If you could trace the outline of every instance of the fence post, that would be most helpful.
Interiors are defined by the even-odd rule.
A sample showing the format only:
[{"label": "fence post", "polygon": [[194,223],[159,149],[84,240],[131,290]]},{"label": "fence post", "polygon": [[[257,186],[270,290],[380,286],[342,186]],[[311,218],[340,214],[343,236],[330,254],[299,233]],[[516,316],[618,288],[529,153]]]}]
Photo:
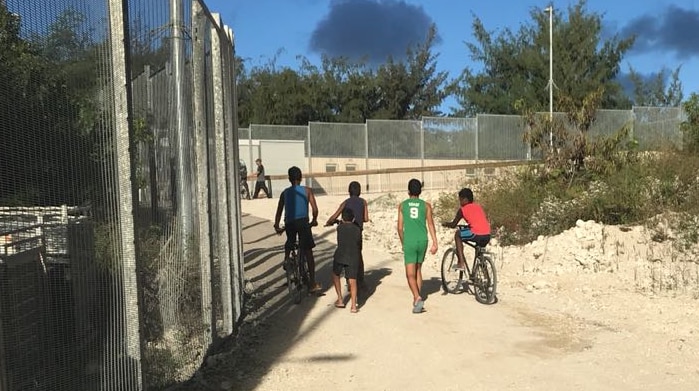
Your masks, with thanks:
[{"label": "fence post", "polygon": [[[369,121],[365,120],[364,127],[364,140],[365,166],[365,170],[369,170],[369,150],[368,127],[368,122]],[[365,180],[366,182],[365,187],[367,192],[370,192],[369,174],[366,174],[366,178]]]},{"label": "fence post", "polygon": [[[307,123],[307,142],[306,146],[307,150],[308,172],[311,173],[313,172],[311,150],[312,152],[311,143],[311,127],[310,123],[311,122]],[[307,182],[307,186],[312,188],[313,182],[311,177],[307,176],[306,178]]]},{"label": "fence post", "polygon": [[480,116],[476,114],[476,123],[475,140],[474,145],[475,143],[475,161],[478,162],[479,158],[479,143],[480,123]]},{"label": "fence post", "polygon": [[213,340],[215,331],[213,326],[216,322],[213,318],[211,287],[211,269],[212,257],[210,221],[211,212],[210,207],[208,149],[207,128],[206,65],[206,49],[205,45],[206,25],[204,12],[200,3],[196,0],[192,4],[193,46],[192,66],[193,88],[194,128],[196,179],[196,199],[198,210],[198,216],[199,258],[201,274],[201,289],[202,321],[211,331],[207,338],[209,343]]},{"label": "fence post", "polygon": [[184,101],[184,39],[183,35],[184,21],[182,0],[170,0],[171,46],[171,75],[170,79],[171,93],[171,113],[170,118],[172,122],[171,128],[176,133],[176,148],[175,152],[176,172],[177,209],[181,233],[182,243],[187,243],[191,236],[192,228],[192,207],[191,180],[185,167],[191,160],[189,152],[189,138],[187,134],[188,128],[185,123],[186,111]]},{"label": "fence post", "polygon": [[[424,123],[422,117],[420,120],[420,152],[421,168],[424,168],[425,164],[424,160],[425,158],[425,149],[424,128]],[[424,170],[421,170],[421,181],[424,186]]]},{"label": "fence post", "polygon": [[228,170],[225,140],[227,136],[225,118],[225,106],[229,104],[224,88],[225,79],[223,65],[223,48],[224,42],[221,38],[222,21],[219,14],[213,14],[214,22],[211,26],[211,40],[212,48],[211,52],[213,85],[214,125],[215,139],[214,144],[215,152],[216,194],[218,217],[216,221],[218,229],[218,255],[220,272],[221,296],[223,323],[223,333],[230,335],[233,331],[233,320],[231,274],[231,241],[229,223],[230,210],[229,205],[229,191]]},{"label": "fence post", "polygon": [[233,185],[228,187],[230,207],[229,222],[230,237],[232,245],[230,250],[231,268],[231,279],[233,322],[233,327],[242,314],[244,286],[244,275],[243,262],[244,258],[242,232],[242,222],[240,184],[241,179],[238,172],[235,168],[239,163],[240,155],[238,142],[239,138],[237,110],[237,102],[236,81],[234,35],[232,29],[227,26],[223,26],[225,35],[224,48],[224,90],[227,104],[225,106],[227,122],[226,131],[227,141],[226,145],[228,150],[226,154],[229,166],[228,178],[232,179]]},{"label": "fence post", "polygon": [[120,0],[110,0],[108,6],[113,92],[113,122],[118,190],[116,195],[118,211],[119,243],[121,262],[120,288],[123,302],[116,304],[122,308],[112,309],[114,314],[123,314],[123,319],[118,319],[110,329],[110,341],[113,345],[114,354],[109,360],[115,360],[122,355],[125,361],[109,362],[105,363],[105,377],[109,382],[120,383],[120,389],[139,389],[142,385],[141,362],[141,345],[139,321],[139,294],[136,269],[136,249],[134,217],[137,187],[135,183],[135,168],[131,163],[136,154],[135,143],[131,142],[133,138],[133,128],[130,123],[132,112],[128,62],[128,51],[126,46],[129,42],[127,33],[128,13],[128,3]]}]

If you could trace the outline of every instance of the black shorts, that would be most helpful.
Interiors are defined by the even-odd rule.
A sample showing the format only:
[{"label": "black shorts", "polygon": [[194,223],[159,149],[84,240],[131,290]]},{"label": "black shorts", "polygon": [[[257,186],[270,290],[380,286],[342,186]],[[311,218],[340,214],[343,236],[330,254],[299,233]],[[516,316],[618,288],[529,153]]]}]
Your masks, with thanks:
[{"label": "black shorts", "polygon": [[291,250],[298,237],[299,250],[308,250],[315,247],[315,243],[312,234],[309,218],[304,218],[285,222],[285,231],[287,236],[287,240],[285,244],[285,250]]},{"label": "black shorts", "polygon": [[345,278],[352,279],[357,279],[358,275],[358,265],[357,261],[352,264],[345,264],[335,261],[333,263],[333,273],[338,276],[341,276],[343,269],[345,274]]}]

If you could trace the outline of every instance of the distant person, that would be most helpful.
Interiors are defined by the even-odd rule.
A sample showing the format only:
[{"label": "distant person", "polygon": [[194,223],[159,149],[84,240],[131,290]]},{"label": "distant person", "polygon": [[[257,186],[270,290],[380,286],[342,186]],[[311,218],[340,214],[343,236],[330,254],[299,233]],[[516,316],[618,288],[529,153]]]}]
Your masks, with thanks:
[{"label": "distant person", "polygon": [[[309,278],[309,293],[315,293],[321,290],[321,286],[315,282],[315,264],[313,250],[315,244],[312,234],[311,227],[317,225],[318,208],[312,189],[301,185],[302,173],[298,167],[292,166],[288,171],[288,176],[291,186],[287,188],[281,193],[274,220],[274,228],[278,235],[286,231],[287,239],[285,245],[285,253],[284,260],[288,259],[293,246],[298,236],[298,248],[305,256]],[[284,210],[285,229],[281,229],[279,225]],[[311,208],[312,219],[309,223],[309,204]]]},{"label": "distant person", "polygon": [[[361,193],[361,184],[356,181],[351,181],[348,188],[349,197],[341,203],[336,211],[327,221],[326,225],[331,225],[341,214],[345,208],[351,209],[354,217],[354,221],[363,233],[363,224],[369,222],[368,203],[364,198],[360,197]],[[362,254],[360,253],[359,264],[357,276],[357,282],[359,286],[364,287],[364,263]]]},{"label": "distant person", "polygon": [[357,301],[357,278],[358,274],[361,250],[361,231],[356,222],[354,212],[348,207],[341,211],[342,221],[337,228],[337,247],[334,254],[333,263],[333,273],[332,278],[337,296],[337,300],[334,304],[336,308],[345,308],[340,281],[340,277],[343,271],[348,282],[351,304],[350,312],[354,313],[358,312]]},{"label": "distant person", "polygon": [[239,161],[239,173],[241,184],[244,190],[244,197],[249,200],[251,199],[251,196],[249,188],[247,181],[248,173],[245,161],[241,159]]},{"label": "distant person", "polygon": [[253,198],[259,198],[259,191],[263,190],[267,198],[270,198],[270,194],[266,185],[264,164],[263,166],[262,161],[259,157],[255,162],[257,163],[256,180],[255,189],[254,193]]},{"label": "distant person", "polygon": [[463,241],[473,241],[479,246],[484,247],[488,244],[491,238],[490,224],[481,205],[475,202],[473,193],[470,188],[462,188],[458,194],[460,206],[457,210],[453,221],[442,224],[450,228],[456,228],[459,221],[462,219],[467,223],[468,227],[460,227],[455,233],[454,238],[458,262],[453,268],[457,270],[465,270],[465,262],[463,250]]},{"label": "distant person", "polygon": [[398,207],[398,215],[397,230],[403,248],[406,277],[411,292],[413,296],[413,313],[423,313],[424,301],[421,295],[422,281],[421,269],[426,253],[428,245],[428,231],[432,241],[430,252],[436,254],[438,247],[436,233],[433,218],[433,212],[431,204],[419,198],[423,184],[418,179],[411,179],[408,184],[408,192],[409,198],[400,203]]}]

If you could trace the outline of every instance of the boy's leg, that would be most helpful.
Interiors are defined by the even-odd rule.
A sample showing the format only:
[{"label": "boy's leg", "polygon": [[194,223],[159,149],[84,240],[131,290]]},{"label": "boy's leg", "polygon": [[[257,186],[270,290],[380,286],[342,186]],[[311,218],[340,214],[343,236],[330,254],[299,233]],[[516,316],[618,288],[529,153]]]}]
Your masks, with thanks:
[{"label": "boy's leg", "polygon": [[335,307],[344,307],[344,302],[342,297],[342,293],[340,279],[339,273],[338,275],[334,269],[334,271],[332,277],[334,287],[337,295],[337,299],[335,303]]},{"label": "boy's leg", "polygon": [[353,312],[357,312],[357,280],[354,278],[350,278],[349,281],[350,289],[351,307],[351,311]]},{"label": "boy's leg", "polygon": [[361,249],[360,250],[359,257],[358,270],[357,279],[357,283],[361,286],[363,286],[365,282],[364,281],[364,264],[363,257]]},{"label": "boy's leg", "polygon": [[320,290],[320,286],[316,282],[315,274],[316,274],[313,250],[315,243],[312,235],[311,228],[307,220],[300,223],[299,232],[299,247],[305,249],[305,255],[309,277],[309,292],[316,292]]},{"label": "boy's leg", "polygon": [[314,257],[312,249],[308,249],[306,252],[307,267],[309,275],[309,288],[311,292],[315,292],[321,289],[317,286],[315,276],[315,264]]},{"label": "boy's leg", "polygon": [[418,296],[421,298],[420,292],[422,292],[422,288],[423,280],[421,270],[422,266],[422,262],[420,262],[416,264],[416,283],[418,292]]},{"label": "boy's leg", "polygon": [[417,282],[417,263],[405,263],[406,278],[410,289],[413,296],[413,305],[415,305],[421,298],[419,294],[419,290]]},{"label": "boy's leg", "polygon": [[464,249],[464,245],[463,243],[460,229],[457,229],[454,236],[455,246],[458,260],[457,267],[458,268],[464,269],[465,267],[465,262],[463,250]]},{"label": "boy's leg", "polygon": [[252,197],[254,199],[258,198],[259,192],[260,191],[259,182],[255,182],[255,188],[254,193]]}]

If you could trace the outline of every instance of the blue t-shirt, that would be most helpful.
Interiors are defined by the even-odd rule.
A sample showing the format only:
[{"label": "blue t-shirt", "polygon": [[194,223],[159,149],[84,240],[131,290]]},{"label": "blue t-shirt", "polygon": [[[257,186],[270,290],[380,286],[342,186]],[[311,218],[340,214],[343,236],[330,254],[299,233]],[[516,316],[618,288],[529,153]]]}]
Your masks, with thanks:
[{"label": "blue t-shirt", "polygon": [[309,216],[308,199],[305,187],[300,185],[294,185],[284,190],[282,195],[284,199],[285,217],[285,222],[306,218]]}]

